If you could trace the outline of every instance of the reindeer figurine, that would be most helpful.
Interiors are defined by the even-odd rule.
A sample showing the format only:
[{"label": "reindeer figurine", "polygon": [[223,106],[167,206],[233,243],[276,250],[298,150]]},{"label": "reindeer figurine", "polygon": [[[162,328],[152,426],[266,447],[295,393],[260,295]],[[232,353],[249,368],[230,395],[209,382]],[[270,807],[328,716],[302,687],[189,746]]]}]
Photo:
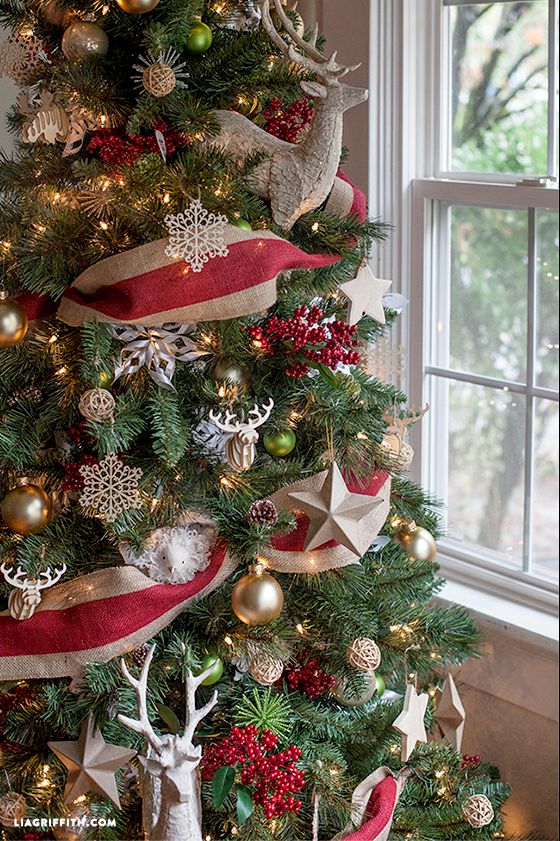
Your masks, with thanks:
[{"label": "reindeer figurine", "polygon": [[202,754],[202,746],[193,744],[194,734],[201,721],[207,716],[217,703],[217,691],[208,703],[199,709],[196,708],[196,691],[212,671],[213,665],[196,677],[189,672],[186,678],[186,717],[184,735],[156,734],[149,719],[147,705],[148,675],[155,648],[154,644],[146,656],[139,679],[133,678],[122,659],[121,668],[125,678],[135,690],[137,700],[138,720],[132,719],[122,715],[118,716],[120,723],[145,737],[148,743],[147,756],[139,758],[145,770],[143,785],[144,817],[144,830],[147,841],[202,841],[202,812],[198,767]]},{"label": "reindeer figurine", "polygon": [[384,460],[389,468],[397,470],[404,470],[411,466],[414,456],[414,451],[407,440],[409,428],[420,421],[430,409],[427,403],[423,409],[412,407],[408,410],[403,418],[399,417],[394,406],[392,413],[385,412],[382,417],[388,425],[381,445]]},{"label": "reindeer figurine", "polygon": [[67,569],[66,564],[56,569],[53,576],[50,567],[40,574],[38,578],[28,577],[26,572],[20,566],[13,575],[13,568],[7,566],[3,563],[0,567],[0,571],[4,574],[6,581],[16,589],[9,595],[8,606],[12,618],[19,620],[26,620],[33,615],[42,598],[41,591],[52,586],[58,582]]},{"label": "reindeer figurine", "polygon": [[289,230],[302,215],[319,207],[331,193],[339,166],[342,148],[343,130],[343,112],[367,100],[368,90],[341,83],[341,78],[361,65],[345,66],[336,62],[336,52],[327,58],[316,46],[319,28],[315,27],[310,41],[306,41],[293,25],[279,0],[273,0],[276,13],[291,43],[287,42],[274,25],[271,15],[271,0],[262,0],[262,24],[274,43],[290,61],[316,77],[317,81],[301,81],[301,89],[314,100],[314,115],[311,127],[302,142],[293,144],[274,137],[247,118],[233,111],[216,111],[221,130],[211,143],[239,160],[258,152],[266,152],[266,158],[253,172],[254,193],[270,201],[273,219],[282,229]]},{"label": "reindeer figurine", "polygon": [[232,434],[226,445],[226,453],[229,463],[235,470],[242,472],[249,469],[252,465],[256,457],[256,445],[260,437],[256,430],[268,420],[275,403],[271,397],[268,403],[260,409],[257,403],[251,411],[247,421],[240,421],[236,414],[227,409],[225,415],[226,419],[222,420],[222,413],[210,412],[210,419],[221,431]]}]

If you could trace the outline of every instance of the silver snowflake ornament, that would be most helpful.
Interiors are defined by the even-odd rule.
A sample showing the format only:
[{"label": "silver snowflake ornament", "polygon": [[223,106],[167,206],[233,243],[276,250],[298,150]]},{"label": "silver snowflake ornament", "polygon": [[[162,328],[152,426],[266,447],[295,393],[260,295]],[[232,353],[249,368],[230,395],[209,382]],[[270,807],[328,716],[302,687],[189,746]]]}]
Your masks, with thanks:
[{"label": "silver snowflake ornament", "polygon": [[208,261],[216,257],[224,257],[228,255],[229,251],[225,241],[225,226],[229,223],[226,215],[211,213],[205,209],[200,199],[193,199],[184,212],[173,215],[167,215],[164,220],[169,232],[169,244],[165,252],[167,256],[181,259],[188,263],[193,272],[200,272]]},{"label": "silver snowflake ornament", "polygon": [[109,453],[98,464],[80,466],[80,472],[84,480],[84,487],[80,497],[80,503],[83,508],[91,508],[97,510],[108,523],[114,522],[120,514],[127,510],[140,508],[142,504],[138,486],[143,474],[141,468],[132,468],[124,464],[115,453]]},{"label": "silver snowflake ornament", "polygon": [[115,381],[125,374],[134,374],[144,367],[148,370],[149,375],[158,385],[168,389],[173,389],[172,379],[175,373],[177,360],[183,362],[193,362],[207,353],[199,350],[194,342],[187,334],[193,329],[193,325],[177,323],[169,323],[159,327],[150,327],[142,325],[111,325],[113,336],[124,344],[120,360],[115,371]]}]

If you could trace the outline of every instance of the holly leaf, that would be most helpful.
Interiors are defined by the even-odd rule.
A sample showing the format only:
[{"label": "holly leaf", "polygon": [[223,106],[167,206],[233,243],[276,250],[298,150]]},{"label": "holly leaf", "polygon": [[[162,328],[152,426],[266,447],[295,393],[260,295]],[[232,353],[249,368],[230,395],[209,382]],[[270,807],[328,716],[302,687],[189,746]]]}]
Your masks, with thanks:
[{"label": "holly leaf", "polygon": [[177,716],[172,709],[165,705],[157,703],[156,707],[160,717],[168,727],[173,735],[180,732],[182,726]]},{"label": "holly leaf", "polygon": [[235,772],[234,768],[227,766],[222,766],[213,775],[211,784],[212,792],[212,797],[213,803],[216,809],[220,809],[224,803],[233,785],[235,777]]},{"label": "holly leaf", "polygon": [[239,826],[243,826],[245,822],[249,819],[253,812],[254,806],[250,790],[244,786],[237,786],[237,821]]}]

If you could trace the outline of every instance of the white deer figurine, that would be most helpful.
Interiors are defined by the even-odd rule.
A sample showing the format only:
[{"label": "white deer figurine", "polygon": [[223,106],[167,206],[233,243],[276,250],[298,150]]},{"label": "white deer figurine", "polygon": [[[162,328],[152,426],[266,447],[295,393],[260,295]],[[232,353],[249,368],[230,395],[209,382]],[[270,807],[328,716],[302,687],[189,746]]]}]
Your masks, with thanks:
[{"label": "white deer figurine", "polygon": [[221,131],[211,142],[238,160],[258,152],[266,152],[266,158],[252,173],[254,193],[270,201],[273,219],[282,229],[289,230],[302,215],[319,207],[331,193],[340,163],[343,135],[343,112],[367,100],[368,90],[341,83],[341,77],[361,66],[343,66],[336,61],[336,52],[327,58],[316,46],[318,30],[316,26],[310,41],[306,41],[293,25],[279,0],[273,0],[276,13],[291,43],[287,42],[274,25],[271,15],[270,0],[262,0],[262,24],[274,43],[289,60],[315,76],[317,81],[301,81],[301,89],[314,100],[314,115],[312,123],[302,142],[293,144],[274,137],[237,112],[220,110],[216,112]]},{"label": "white deer figurine", "polygon": [[186,679],[186,718],[183,736],[170,734],[157,735],[149,719],[147,705],[147,683],[149,670],[155,649],[154,644],[146,656],[139,679],[133,678],[122,659],[121,666],[124,676],[135,690],[137,700],[138,720],[121,715],[117,716],[119,721],[127,727],[144,736],[148,743],[147,757],[139,757],[145,771],[143,784],[144,828],[146,841],[202,841],[202,811],[198,768],[202,755],[202,746],[193,744],[194,734],[199,724],[216,705],[218,696],[216,691],[209,702],[199,709],[196,708],[196,691],[212,671],[213,665],[196,677],[189,672]]},{"label": "white deer figurine", "polygon": [[256,457],[256,445],[259,439],[257,429],[265,423],[269,418],[274,405],[273,399],[269,397],[269,402],[260,409],[257,403],[249,413],[247,421],[240,421],[236,414],[227,409],[225,415],[226,419],[222,420],[222,413],[210,412],[210,420],[222,431],[231,435],[226,445],[226,453],[229,464],[237,471],[242,472],[249,469],[252,465]]},{"label": "white deer figurine", "polygon": [[4,574],[6,581],[15,588],[9,596],[8,607],[12,618],[19,620],[26,620],[33,615],[42,598],[42,590],[50,587],[57,583],[63,575],[68,567],[64,564],[52,573],[50,567],[45,571],[40,573],[38,578],[28,577],[26,572],[20,566],[13,575],[13,568],[7,566],[3,563],[0,567],[0,571]]}]

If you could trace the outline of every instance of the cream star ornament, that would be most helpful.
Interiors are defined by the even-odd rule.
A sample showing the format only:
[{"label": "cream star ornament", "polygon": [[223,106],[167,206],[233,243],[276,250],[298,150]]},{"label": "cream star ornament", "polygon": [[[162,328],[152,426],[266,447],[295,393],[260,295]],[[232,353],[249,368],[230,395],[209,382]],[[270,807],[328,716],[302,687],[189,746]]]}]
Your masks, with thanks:
[{"label": "cream star ornament", "polygon": [[350,492],[337,464],[333,462],[320,489],[316,491],[289,493],[288,498],[297,504],[298,509],[308,516],[310,521],[305,544],[306,551],[316,548],[334,539],[361,558],[370,544],[370,536],[361,529],[361,522],[374,508],[382,503],[382,499],[361,494]]},{"label": "cream star ornament", "polygon": [[64,796],[64,803],[69,804],[88,792],[93,792],[110,800],[119,809],[120,803],[114,772],[135,756],[135,751],[106,743],[100,730],[96,727],[91,713],[81,731],[78,741],[49,742],[48,745],[69,771]]},{"label": "cream star ornament", "polygon": [[367,315],[382,324],[386,323],[385,314],[382,301],[383,296],[391,286],[391,281],[377,278],[368,264],[364,263],[359,270],[356,277],[340,286],[340,290],[349,300],[347,323],[353,325],[359,322],[363,316]]},{"label": "cream star ornament", "polygon": [[438,690],[438,696],[435,719],[444,737],[460,752],[466,717],[466,713],[452,675],[448,673],[443,690]]},{"label": "cream star ornament", "polygon": [[427,743],[427,736],[424,721],[425,714],[429,698],[428,693],[417,694],[416,687],[409,683],[406,688],[403,710],[393,723],[393,727],[402,734],[402,745],[401,758],[404,762],[408,761],[418,742]]}]

